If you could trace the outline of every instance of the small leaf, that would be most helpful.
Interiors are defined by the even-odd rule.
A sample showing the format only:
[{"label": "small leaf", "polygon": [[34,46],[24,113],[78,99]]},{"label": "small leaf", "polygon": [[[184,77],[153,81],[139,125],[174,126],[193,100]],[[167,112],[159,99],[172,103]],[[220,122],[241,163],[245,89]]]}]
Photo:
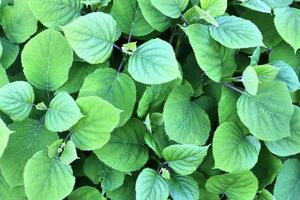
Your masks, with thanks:
[{"label": "small leaf", "polygon": [[210,11],[211,15],[214,16],[219,16],[224,14],[227,8],[227,0],[200,0],[201,8],[205,10]]},{"label": "small leaf", "polygon": [[292,4],[293,0],[261,0],[267,4],[273,9],[275,8],[286,7],[291,4]]},{"label": "small leaf", "polygon": [[271,9],[264,1],[260,0],[245,0],[245,1],[241,3],[241,5],[250,9],[260,12],[267,13],[271,13]]},{"label": "small leaf", "polygon": [[67,142],[63,149],[63,151],[60,157],[60,159],[62,162],[62,163],[66,164],[66,165],[71,163],[75,160],[78,159],[78,158],[75,145],[71,140]]},{"label": "small leaf", "polygon": [[0,88],[0,110],[1,110],[10,116],[11,119],[15,121],[21,121],[25,119],[30,115],[35,97],[34,92],[32,87],[29,83],[22,81],[18,81],[7,84]]},{"label": "small leaf", "polygon": [[256,95],[256,94],[258,90],[259,81],[258,76],[255,70],[252,66],[248,66],[244,71],[242,77],[242,81],[244,86],[248,93],[252,95]]},{"label": "small leaf", "polygon": [[196,181],[193,178],[189,176],[182,176],[176,175],[171,178],[172,179],[168,182],[169,184],[169,188],[171,197],[175,200],[198,200],[199,198],[199,188]]},{"label": "small leaf", "polygon": [[51,131],[56,132],[54,131],[61,132],[65,131],[69,129],[79,121],[83,116],[80,111],[80,110],[77,105],[73,99],[68,93],[64,92],[60,92],[55,96],[51,102],[45,118],[45,124],[47,128]]},{"label": "small leaf", "polygon": [[167,199],[169,195],[169,189],[167,184],[163,178],[153,170],[149,168],[145,168],[139,175],[136,182],[136,188],[135,186],[136,194],[136,200],[167,200]]},{"label": "small leaf", "polygon": [[68,200],[103,200],[101,193],[95,188],[90,186],[84,186],[79,188],[78,188],[72,192],[68,198]]},{"label": "small leaf", "polygon": [[153,6],[156,8],[165,15],[172,18],[179,18],[181,14],[181,13],[187,6],[189,2],[188,0],[150,0]]},{"label": "small leaf", "polygon": [[218,22],[216,20],[212,15],[211,17],[210,11],[206,11],[201,9],[200,7],[196,6],[193,7],[189,9],[189,10],[185,12],[184,17],[189,24],[194,23],[200,22],[201,20],[205,20],[206,22],[215,26],[219,26]]},{"label": "small leaf", "polygon": [[271,82],[275,80],[279,72],[279,69],[271,65],[265,64],[267,65],[261,65],[253,66],[253,67],[255,70],[259,80],[259,83],[262,84]]}]

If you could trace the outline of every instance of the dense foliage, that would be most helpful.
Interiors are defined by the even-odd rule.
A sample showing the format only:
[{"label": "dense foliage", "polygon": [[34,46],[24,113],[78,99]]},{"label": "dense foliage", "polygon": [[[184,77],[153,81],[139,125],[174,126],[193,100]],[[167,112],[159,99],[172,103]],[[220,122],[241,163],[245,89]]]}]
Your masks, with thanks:
[{"label": "dense foliage", "polygon": [[110,0],[0,0],[1,21],[0,60],[0,200],[135,200],[224,200],[300,200],[300,94],[299,90],[300,62],[300,0]]}]

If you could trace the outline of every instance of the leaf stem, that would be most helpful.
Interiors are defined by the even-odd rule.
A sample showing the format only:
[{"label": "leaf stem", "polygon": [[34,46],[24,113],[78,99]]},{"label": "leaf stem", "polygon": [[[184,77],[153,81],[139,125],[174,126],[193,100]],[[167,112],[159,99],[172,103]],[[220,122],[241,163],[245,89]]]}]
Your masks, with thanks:
[{"label": "leaf stem", "polygon": [[114,47],[122,53],[123,53],[123,52],[122,48],[115,44],[113,44]]},{"label": "leaf stem", "polygon": [[223,85],[235,91],[241,93],[239,94],[244,94],[244,91],[243,91],[228,83],[223,83]]}]

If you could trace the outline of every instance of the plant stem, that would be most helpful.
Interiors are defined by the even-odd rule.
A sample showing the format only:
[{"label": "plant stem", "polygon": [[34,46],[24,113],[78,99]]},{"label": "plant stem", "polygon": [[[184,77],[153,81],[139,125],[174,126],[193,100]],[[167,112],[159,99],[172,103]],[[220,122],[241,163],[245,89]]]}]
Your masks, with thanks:
[{"label": "plant stem", "polygon": [[244,91],[241,90],[232,85],[227,83],[223,83],[223,85],[235,91],[241,93],[239,94],[244,94]]}]

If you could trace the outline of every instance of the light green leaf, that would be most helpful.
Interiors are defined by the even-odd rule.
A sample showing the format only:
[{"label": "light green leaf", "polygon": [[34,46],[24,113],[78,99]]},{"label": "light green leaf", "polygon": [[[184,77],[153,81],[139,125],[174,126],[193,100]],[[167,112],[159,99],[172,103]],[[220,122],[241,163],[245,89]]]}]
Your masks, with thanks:
[{"label": "light green leaf", "polygon": [[274,63],[271,64],[274,66],[278,68],[279,70],[279,72],[277,76],[277,79],[284,82],[287,86],[290,92],[294,92],[300,89],[300,83],[297,75],[293,68],[283,61],[278,61]]},{"label": "light green leaf", "polygon": [[31,9],[34,15],[44,26],[49,27],[56,27],[67,24],[68,23],[79,16],[80,16],[80,11],[82,7],[80,0],[29,0],[30,9]]},{"label": "light green leaf", "polygon": [[275,8],[285,7],[291,4],[292,4],[293,0],[261,0],[264,2],[270,6],[270,7],[274,9]]},{"label": "light green leaf", "polygon": [[219,82],[224,77],[231,76],[236,68],[236,64],[234,59],[235,51],[226,48],[222,46],[218,43],[212,39],[209,33],[208,26],[197,24],[193,24],[184,29],[184,30],[188,36],[190,43],[192,47],[198,64],[201,69],[205,72],[208,77],[214,81]]},{"label": "light green leaf", "polygon": [[283,8],[277,8],[274,10],[275,16],[274,20],[275,26],[278,32],[283,39],[289,44],[293,47],[295,53],[300,47],[300,38],[296,36],[300,34],[300,27],[298,26],[300,22],[300,10],[296,8],[285,7]]},{"label": "light green leaf", "polygon": [[255,70],[259,80],[259,83],[262,84],[271,82],[275,80],[279,72],[279,69],[271,65],[265,64],[266,65],[261,65],[253,66],[253,67]]},{"label": "light green leaf", "polygon": [[258,65],[259,59],[260,59],[261,49],[260,47],[256,47],[256,48],[253,52],[251,56],[249,56],[250,60],[250,66],[253,66]]},{"label": "light green leaf", "polygon": [[43,149],[47,150],[47,145],[51,144],[58,139],[58,134],[48,131],[42,123],[31,119],[27,119],[21,122],[15,122],[9,126],[9,130],[15,131],[10,136],[8,143],[3,155],[0,160],[0,167],[3,175],[11,187],[23,185],[23,173],[25,165],[29,158],[37,152]]},{"label": "light green leaf", "polygon": [[246,172],[238,173],[232,173],[234,174],[229,173],[220,175],[217,175],[210,177],[206,183],[206,187],[208,191],[213,193],[222,194],[224,193],[227,197],[228,199],[233,200],[250,200],[254,199],[256,193],[258,188],[258,182],[257,178],[253,175],[253,173],[249,171],[244,171]]},{"label": "light green leaf", "polygon": [[71,23],[63,27],[62,28],[68,41],[78,56],[86,61],[91,64],[103,63],[110,57],[113,49],[114,42],[120,37],[121,33],[115,21],[111,15],[105,13],[99,12],[94,12],[78,18]]},{"label": "light green leaf", "polygon": [[47,111],[45,118],[45,124],[48,130],[55,132],[55,131],[60,132],[61,132],[65,131],[69,129],[79,121],[83,116],[80,111],[80,110],[77,105],[73,98],[67,93],[65,92],[60,92],[54,97],[50,103],[49,109]]},{"label": "light green leaf", "polygon": [[71,166],[63,164],[60,160],[53,158],[49,158],[46,151],[39,151],[30,158],[27,163],[25,167],[24,174],[24,180],[25,192],[29,200],[59,200],[63,199],[72,192],[73,188],[75,184],[75,178],[73,174]]},{"label": "light green leaf", "polygon": [[210,128],[210,122],[208,116],[201,106],[195,102],[189,100],[193,93],[192,87],[184,86],[178,86],[169,96],[166,102],[164,107],[163,116],[165,124],[165,128],[166,132],[170,139],[180,143],[187,144],[193,144],[204,145],[209,136]]},{"label": "light green leaf", "polygon": [[28,117],[30,114],[34,101],[35,97],[34,92],[32,86],[28,83],[24,81],[17,81],[5,85],[0,88],[0,109],[8,115],[9,115],[12,120],[17,121],[21,121]]},{"label": "light green leaf", "polygon": [[19,53],[19,46],[15,44],[11,43],[11,42],[4,38],[0,38],[1,44],[3,48],[3,50],[2,54],[0,58],[0,62],[2,65],[4,69],[8,69],[15,61]]},{"label": "light green leaf", "polygon": [[295,159],[289,159],[284,162],[283,167],[278,176],[274,187],[274,195],[276,199],[277,200],[293,200],[299,198],[300,194],[300,187],[299,183],[300,177],[300,164],[299,160]]},{"label": "light green leaf", "polygon": [[129,59],[128,67],[128,71],[133,78],[137,81],[146,84],[159,84],[171,81],[177,78],[180,78],[181,76],[178,63],[176,59],[174,51],[171,45],[165,41],[158,39],[152,39],[141,45],[137,49],[134,53]]},{"label": "light green leaf", "polygon": [[260,12],[267,13],[271,13],[271,9],[264,1],[260,0],[245,0],[245,1],[241,3],[241,5],[247,8]]},{"label": "light green leaf", "polygon": [[117,22],[122,31],[123,32],[129,35],[138,36],[143,36],[148,34],[152,32],[154,30],[153,29],[148,23],[144,17],[140,8],[137,0],[114,0],[111,12],[111,14],[113,17]]},{"label": "light green leaf", "polygon": [[115,130],[111,135],[109,142],[100,149],[94,151],[99,159],[112,168],[124,172],[136,171],[137,170],[144,166],[148,159],[148,149],[144,141],[144,137],[146,130],[142,122],[135,118],[131,118],[124,126]]},{"label": "light green leaf", "polygon": [[259,139],[267,141],[271,141],[278,140],[291,135],[290,132],[290,121],[292,117],[293,112],[293,108],[291,99],[287,88],[284,83],[275,81],[274,82],[265,84],[260,86],[256,96],[252,96],[246,93],[242,95],[239,99],[237,103],[237,108],[238,114],[241,120],[249,129],[251,134],[255,136]]},{"label": "light green leaf", "polygon": [[187,22],[187,23],[191,24],[194,23],[198,23],[202,21],[200,20],[205,20],[206,22],[215,26],[219,26],[217,21],[216,20],[212,15],[211,17],[210,11],[206,11],[197,6],[195,6],[189,9],[189,10],[185,12],[184,17]]},{"label": "light green leaf", "polygon": [[210,26],[210,33],[211,37],[226,47],[234,49],[247,48],[260,46],[264,46],[262,40],[263,39],[262,35],[260,31],[255,24],[248,20],[233,16],[224,16],[216,18],[219,25],[218,27],[214,26]]},{"label": "light green leaf", "polygon": [[78,159],[78,158],[75,145],[70,139],[70,142],[69,140],[65,146],[64,146],[62,154],[61,153],[60,159],[62,162],[62,163],[66,164],[66,165],[71,163],[75,160]]},{"label": "light green leaf", "polygon": [[58,154],[62,152],[62,148],[61,148],[63,145],[63,139],[59,139],[57,140],[48,146],[48,157],[53,158],[58,155]]},{"label": "light green leaf", "polygon": [[73,59],[73,53],[71,48],[65,39],[62,34],[57,31],[51,29],[47,29],[37,35],[28,42],[25,46],[22,52],[22,64],[24,69],[24,73],[28,81],[32,84],[37,88],[43,90],[55,90],[65,83],[68,78],[68,73],[72,63]]},{"label": "light green leaf", "polygon": [[198,200],[199,198],[199,188],[196,181],[191,177],[189,176],[184,176],[174,175],[169,182],[169,188],[171,197],[175,200]]},{"label": "light green leaf", "polygon": [[200,0],[201,8],[205,10],[210,11],[211,15],[214,16],[219,16],[224,14],[227,8],[227,0]]},{"label": "light green leaf", "polygon": [[244,135],[242,130],[238,126],[232,122],[225,122],[218,127],[214,135],[213,142],[213,155],[215,163],[215,167],[227,172],[234,172],[232,173],[240,172],[251,169],[257,162],[261,146],[259,142],[256,138],[252,136],[248,136]]},{"label": "light green leaf", "polygon": [[270,142],[265,142],[266,145],[270,152],[271,152],[276,155],[281,156],[287,156],[294,155],[298,153],[300,153],[300,122],[299,124],[300,116],[300,109],[298,106],[294,106],[294,112],[291,120],[290,127],[291,135],[282,139]]},{"label": "light green leaf", "polygon": [[101,98],[94,96],[87,97],[81,97],[76,101],[81,111],[84,116],[71,130],[72,134],[71,135],[71,140],[75,143],[76,147],[82,150],[92,150],[100,148],[109,141],[110,134],[118,124],[120,115],[120,111],[111,104]]},{"label": "light green leaf", "polygon": [[90,186],[85,186],[78,188],[72,192],[68,198],[68,200],[103,200],[102,197],[101,193],[95,188]]},{"label": "light green leaf", "polygon": [[167,199],[169,195],[169,190],[168,185],[165,181],[155,170],[149,168],[145,168],[139,175],[137,179],[135,188],[136,192],[136,200],[167,200]]},{"label": "light green leaf", "polygon": [[2,27],[8,39],[14,43],[22,43],[26,41],[32,35],[36,32],[37,28],[37,20],[36,20],[28,6],[28,1],[26,0],[17,0],[19,1],[15,1],[13,6],[7,6],[3,8],[1,22]]},{"label": "light green leaf", "polygon": [[0,117],[0,158],[2,157],[3,153],[7,146],[10,134],[11,134],[14,132],[10,130],[6,125]]},{"label": "light green leaf", "polygon": [[79,97],[92,96],[98,96],[106,100],[116,107],[122,111],[120,116],[120,120],[118,126],[124,125],[128,120],[132,114],[134,107],[136,99],[136,87],[134,82],[127,74],[121,73],[117,73],[117,71],[111,68],[105,69],[99,69],[94,72],[86,77],[83,85],[79,93]]},{"label": "light green leaf", "polygon": [[275,198],[268,190],[264,189],[262,191],[258,193],[256,198],[254,199],[257,200],[276,200]]},{"label": "light green leaf", "polygon": [[150,25],[152,27],[158,31],[162,32],[168,28],[171,22],[171,19],[164,15],[158,10],[153,6],[150,0],[138,0],[139,6],[143,15],[145,18],[145,19]]},{"label": "light green leaf", "polygon": [[5,85],[9,83],[9,82],[6,71],[5,70],[1,65],[0,63],[0,88]]},{"label": "light green leaf", "polygon": [[181,14],[181,13],[187,6],[189,2],[188,0],[150,0],[153,6],[155,7],[161,12],[165,15],[172,18],[179,18]]},{"label": "light green leaf", "polygon": [[188,175],[193,173],[197,168],[203,160],[207,154],[208,146],[202,147],[195,145],[184,145],[176,144],[167,147],[163,149],[162,154],[164,159],[168,162],[168,166],[172,168],[177,174],[184,175]]},{"label": "light green leaf", "polygon": [[0,199],[2,200],[9,199],[10,197],[10,187],[3,176],[2,175],[0,172]]},{"label": "light green leaf", "polygon": [[252,95],[256,95],[256,94],[258,90],[259,81],[258,76],[255,70],[252,66],[248,66],[244,71],[242,77],[242,81],[244,86],[248,93]]}]

